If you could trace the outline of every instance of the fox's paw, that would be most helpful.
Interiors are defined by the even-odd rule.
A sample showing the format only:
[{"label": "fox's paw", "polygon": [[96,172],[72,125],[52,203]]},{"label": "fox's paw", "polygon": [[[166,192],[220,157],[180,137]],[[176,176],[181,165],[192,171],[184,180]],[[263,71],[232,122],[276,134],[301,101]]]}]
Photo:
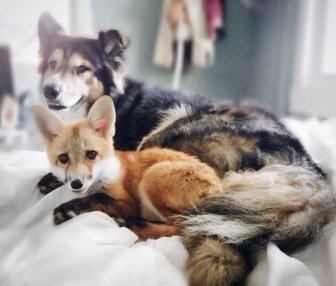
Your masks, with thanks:
[{"label": "fox's paw", "polygon": [[54,219],[54,223],[57,225],[69,220],[74,217],[86,211],[88,207],[88,203],[85,200],[81,199],[75,199],[73,200],[65,203],[54,209],[53,213]]},{"label": "fox's paw", "polygon": [[65,183],[61,181],[51,173],[46,174],[48,175],[43,176],[39,182],[38,181],[37,187],[42,194],[47,194],[56,189],[64,184]]}]

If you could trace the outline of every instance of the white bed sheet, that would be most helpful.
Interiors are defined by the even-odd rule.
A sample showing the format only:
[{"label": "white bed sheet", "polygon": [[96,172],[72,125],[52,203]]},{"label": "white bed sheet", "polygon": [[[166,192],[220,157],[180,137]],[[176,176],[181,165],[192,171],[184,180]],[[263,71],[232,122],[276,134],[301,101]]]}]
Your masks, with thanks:
[{"label": "white bed sheet", "polygon": [[[54,226],[52,222],[52,209],[62,203],[77,196],[73,193],[68,191],[62,187],[45,196],[39,194],[35,187],[40,177],[48,171],[47,159],[43,152],[23,151],[0,153],[0,286],[7,286],[54,286],[61,286],[124,285],[188,285],[183,271],[187,258],[187,253],[178,237],[164,238],[136,243],[137,237],[126,228],[121,228],[108,216],[99,212],[83,214],[59,226]],[[249,277],[248,285],[280,286],[284,285],[307,286],[319,285],[332,286],[336,285],[336,227],[331,223],[326,229],[324,236],[319,242],[294,257],[287,256],[274,245],[269,245],[264,253],[260,255],[260,262]],[[299,136],[306,148],[317,162],[327,171],[335,183],[336,176],[336,119],[320,122],[314,119],[303,121],[286,118],[285,123],[293,132]]]}]

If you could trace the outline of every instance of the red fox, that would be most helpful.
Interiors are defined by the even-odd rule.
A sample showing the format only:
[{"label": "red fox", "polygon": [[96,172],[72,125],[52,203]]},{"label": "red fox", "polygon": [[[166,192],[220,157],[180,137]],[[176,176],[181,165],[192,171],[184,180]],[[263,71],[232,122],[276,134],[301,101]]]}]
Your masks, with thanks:
[{"label": "red fox", "polygon": [[174,215],[180,215],[196,207],[202,199],[222,191],[222,184],[214,169],[192,156],[176,151],[160,148],[152,148],[137,152],[133,151],[127,152],[114,150],[112,140],[115,130],[115,111],[111,97],[104,96],[96,101],[89,113],[87,118],[81,121],[70,123],[64,123],[55,114],[43,107],[39,106],[35,108],[34,113],[37,125],[46,142],[48,157],[54,169],[54,173],[70,187],[74,192],[83,193],[88,192],[88,196],[70,201],[56,208],[54,212],[54,221],[57,225],[84,212],[100,210],[113,217],[125,219],[127,225],[142,239],[151,238],[156,238],[166,235],[180,234],[180,227]]}]

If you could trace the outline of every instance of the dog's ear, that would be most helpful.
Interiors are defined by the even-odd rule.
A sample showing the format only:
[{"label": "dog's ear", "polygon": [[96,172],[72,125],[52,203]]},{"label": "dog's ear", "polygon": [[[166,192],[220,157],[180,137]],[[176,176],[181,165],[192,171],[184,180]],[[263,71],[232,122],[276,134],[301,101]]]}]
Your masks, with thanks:
[{"label": "dog's ear", "polygon": [[60,132],[63,127],[63,124],[60,118],[55,114],[53,112],[42,106],[35,106],[33,109],[33,113],[36,124],[41,134],[47,142],[52,142],[54,138],[58,136]]},{"label": "dog's ear", "polygon": [[110,30],[106,32],[100,32],[98,40],[100,44],[103,51],[104,59],[112,71],[113,80],[116,89],[118,93],[124,93],[124,80],[125,76],[124,67],[124,58],[125,52],[129,45],[130,41],[127,37],[122,35],[116,30]]},{"label": "dog's ear", "polygon": [[115,133],[115,125],[116,115],[114,105],[111,96],[102,96],[94,103],[89,112],[87,119],[88,125],[99,134],[104,137],[108,136],[109,137],[113,137]]},{"label": "dog's ear", "polygon": [[129,46],[130,42],[129,38],[125,36],[120,34],[119,31],[115,30],[110,30],[106,32],[99,32],[99,37],[98,39],[104,51],[107,55],[116,53],[119,49],[126,50]]},{"label": "dog's ear", "polygon": [[44,12],[40,15],[38,23],[38,34],[40,42],[40,51],[43,52],[46,48],[50,42],[56,35],[63,34],[64,32],[63,28],[59,25],[53,17],[48,12]]}]

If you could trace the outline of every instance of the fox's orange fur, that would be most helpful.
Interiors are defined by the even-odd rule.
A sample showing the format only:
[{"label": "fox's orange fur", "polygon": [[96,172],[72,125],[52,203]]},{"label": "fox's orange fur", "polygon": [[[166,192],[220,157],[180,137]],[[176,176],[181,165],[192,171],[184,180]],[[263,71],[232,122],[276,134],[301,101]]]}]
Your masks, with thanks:
[{"label": "fox's orange fur", "polygon": [[[90,112],[87,119],[78,122],[66,124],[49,111],[41,107],[35,108],[35,116],[38,127],[46,140],[48,156],[60,177],[71,184],[75,180],[79,180],[83,185],[83,189],[74,191],[84,192],[89,190],[92,200],[86,202],[86,208],[79,211],[70,207],[55,211],[55,223],[60,223],[72,217],[74,213],[78,214],[86,211],[101,210],[113,217],[122,218],[140,218],[147,221],[143,224],[133,223],[128,226],[142,238],[154,238],[166,235],[173,235],[179,233],[179,225],[174,215],[182,214],[198,205],[201,200],[222,190],[222,184],[215,171],[206,164],[191,156],[183,153],[167,149],[153,148],[138,152],[120,152],[113,149],[112,139],[114,131],[115,114],[111,97],[102,97],[95,103]],[[113,200],[97,198],[96,192],[102,192]],[[88,151],[96,151],[95,159],[90,159],[86,156]],[[59,157],[62,153],[68,156],[68,162],[62,163]],[[98,190],[94,185],[100,182]],[[114,174],[111,178],[108,173]]]},{"label": "fox's orange fur", "polygon": [[[117,181],[108,185],[105,192],[118,201],[122,201],[124,205],[121,209],[121,213],[115,214],[124,217],[130,216],[142,218],[151,221],[159,221],[164,222],[169,225],[174,225],[175,221],[172,217],[177,214],[181,214],[196,206],[200,200],[221,190],[221,184],[214,170],[203,163],[199,162],[196,158],[174,151],[166,149],[153,148],[140,152],[114,152],[121,163],[121,176]],[[154,228],[152,227],[150,232],[148,228],[139,228],[133,229],[141,238],[158,237],[165,235],[172,235],[178,232],[178,228],[163,228],[162,224]]]}]

